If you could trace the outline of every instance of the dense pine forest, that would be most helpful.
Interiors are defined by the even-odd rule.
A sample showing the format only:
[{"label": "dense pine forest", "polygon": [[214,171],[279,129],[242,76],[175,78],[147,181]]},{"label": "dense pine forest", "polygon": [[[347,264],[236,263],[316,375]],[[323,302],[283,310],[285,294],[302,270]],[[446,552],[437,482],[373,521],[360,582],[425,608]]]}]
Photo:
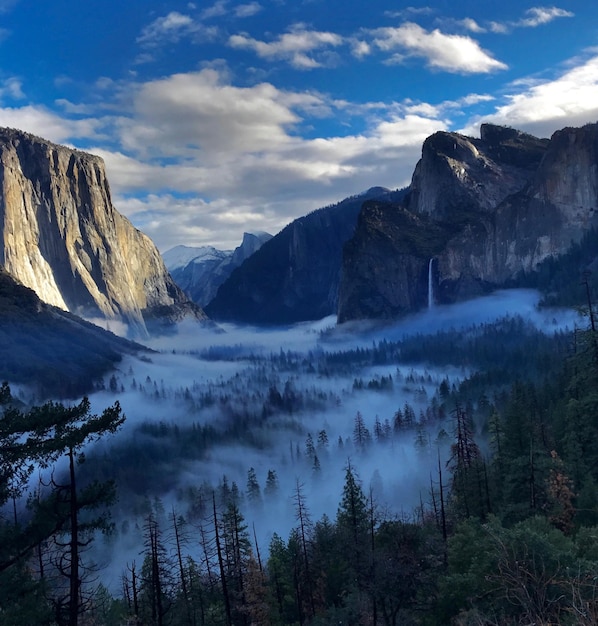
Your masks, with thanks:
[{"label": "dense pine forest", "polygon": [[[515,314],[489,323],[385,338],[350,347],[330,341],[313,350],[282,350],[262,354],[241,346],[213,347],[188,356],[200,363],[243,364],[243,374],[230,370],[206,384],[172,386],[135,370],[120,370],[106,380],[102,397],[123,398],[134,391],[171,415],[127,425],[119,401],[95,415],[87,398],[72,406],[51,402],[33,406],[28,398],[2,386],[1,450],[0,624],[199,625],[456,624],[595,624],[598,619],[598,421],[598,337],[591,305],[576,330],[539,329]],[[271,460],[271,468],[243,467],[243,480],[222,474],[217,479],[189,469],[199,462],[214,463],[218,448],[242,443],[249,463],[252,451]],[[333,409],[342,414],[348,407],[363,406],[345,417],[344,435],[331,422],[308,421],[311,415]],[[310,496],[330,480],[340,485],[326,515]],[[392,484],[392,475],[404,473],[412,465],[420,467],[413,491]],[[290,514],[289,531],[264,533],[271,519],[280,515],[282,502]],[[359,470],[376,457],[391,460],[368,481]],[[125,555],[117,568],[102,562],[101,553]],[[194,477],[183,484],[175,479],[185,471]],[[174,412],[193,416],[177,420]]]}]

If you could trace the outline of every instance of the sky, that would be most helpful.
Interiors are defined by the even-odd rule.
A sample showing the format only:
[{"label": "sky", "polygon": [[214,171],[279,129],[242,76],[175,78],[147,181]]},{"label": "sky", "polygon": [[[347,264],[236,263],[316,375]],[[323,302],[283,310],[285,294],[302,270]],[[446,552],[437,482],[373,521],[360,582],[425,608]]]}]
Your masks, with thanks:
[{"label": "sky", "polygon": [[386,0],[216,0],[189,2],[146,0],[103,0],[102,4],[69,0],[0,0],[0,125],[21,129],[55,142],[91,152],[104,158],[115,207],[151,238],[162,252],[176,245],[236,248],[245,232],[265,231],[275,234],[295,218],[378,185],[395,189],[409,184],[424,138],[441,129],[477,136],[482,122],[508,125],[545,138],[564,126],[577,126],[598,120],[598,3],[586,0],[562,0],[556,5],[513,0],[476,0],[399,3]]}]

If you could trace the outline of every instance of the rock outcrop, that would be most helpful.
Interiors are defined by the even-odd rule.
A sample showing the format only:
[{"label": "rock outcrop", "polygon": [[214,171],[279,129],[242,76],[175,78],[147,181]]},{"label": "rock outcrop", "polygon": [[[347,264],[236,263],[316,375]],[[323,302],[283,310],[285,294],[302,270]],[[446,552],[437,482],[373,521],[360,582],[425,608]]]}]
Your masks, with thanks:
[{"label": "rock outcrop", "polygon": [[204,318],[203,312],[190,302],[168,274],[160,254],[151,240],[114,209],[102,158],[58,145],[16,130],[0,129],[0,263],[18,281],[34,290],[43,301],[82,316],[124,320],[136,335],[147,333],[146,320],[161,323],[167,320],[175,321],[186,315]]},{"label": "rock outcrop", "polygon": [[242,244],[233,251],[222,251],[210,246],[195,248],[184,246],[177,246],[163,254],[163,258],[170,273],[174,280],[195,303],[203,307],[207,306],[215,296],[220,285],[224,283],[235,269],[259,249],[267,241],[273,236],[264,232],[244,233]]},{"label": "rock outcrop", "polygon": [[363,318],[393,318],[427,306],[429,267],[431,258],[435,297],[438,302],[447,303],[468,298],[512,283],[517,277],[534,270],[547,258],[562,255],[592,227],[598,227],[598,125],[594,124],[579,128],[567,128],[554,134],[550,140],[538,139],[512,129],[488,125],[482,125],[480,140],[453,133],[437,133],[426,140],[405,200],[398,204],[369,202],[364,205],[355,234],[345,247],[338,313],[340,322]]},{"label": "rock outcrop", "polygon": [[403,192],[393,192],[380,187],[375,187],[360,195],[345,199],[337,204],[317,210],[292,222],[240,265],[220,287],[216,296],[206,308],[206,312],[215,320],[232,321],[260,324],[282,324],[322,318],[335,313],[337,307],[343,244],[352,236],[361,206],[369,198],[399,199]]}]

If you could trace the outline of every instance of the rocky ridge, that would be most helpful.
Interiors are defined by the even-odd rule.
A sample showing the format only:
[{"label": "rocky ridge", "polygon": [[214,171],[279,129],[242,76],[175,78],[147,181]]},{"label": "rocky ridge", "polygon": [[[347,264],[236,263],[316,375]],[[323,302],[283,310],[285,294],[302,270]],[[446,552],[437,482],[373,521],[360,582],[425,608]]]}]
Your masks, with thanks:
[{"label": "rocky ridge", "polygon": [[0,266],[0,380],[24,386],[43,398],[50,397],[73,398],[90,393],[103,384],[103,377],[117,366],[124,356],[140,355],[148,358],[147,348],[115,335],[59,308],[42,302],[33,290],[20,284]]},{"label": "rocky ridge", "polygon": [[396,200],[402,197],[402,191],[392,191],[379,187],[374,187],[361,194],[346,199],[334,205],[322,208],[293,221],[241,264],[219,288],[215,298],[206,307],[206,311],[214,320],[235,321],[256,324],[283,324],[322,318],[335,313],[337,308],[343,244],[352,236],[360,209],[365,200],[376,198],[389,200]]},{"label": "rocky ridge", "polygon": [[339,322],[364,318],[393,318],[427,306],[429,263],[432,258],[432,275],[436,302],[447,303],[468,298],[507,285],[523,274],[533,271],[545,259],[561,255],[587,231],[598,224],[598,124],[591,124],[581,128],[566,128],[554,134],[550,140],[536,138],[513,129],[489,125],[482,125],[480,140],[446,132],[436,133],[426,140],[405,199],[399,203],[368,202],[364,204],[354,236],[345,246],[339,298]]},{"label": "rocky ridge", "polygon": [[210,246],[195,248],[184,246],[177,246],[163,254],[163,258],[170,273],[174,280],[195,303],[203,307],[207,306],[215,296],[220,285],[226,281],[234,269],[238,267],[253,254],[267,241],[273,237],[269,233],[262,232],[244,233],[242,242],[234,251],[222,251]]},{"label": "rocky ridge", "polygon": [[147,334],[147,322],[160,326],[188,315],[204,320],[204,312],[189,301],[170,276],[155,245],[113,207],[103,161],[100,157],[52,143],[17,130],[2,128],[0,132],[0,264],[18,281],[34,290],[43,301],[81,316],[124,320],[136,335]]}]

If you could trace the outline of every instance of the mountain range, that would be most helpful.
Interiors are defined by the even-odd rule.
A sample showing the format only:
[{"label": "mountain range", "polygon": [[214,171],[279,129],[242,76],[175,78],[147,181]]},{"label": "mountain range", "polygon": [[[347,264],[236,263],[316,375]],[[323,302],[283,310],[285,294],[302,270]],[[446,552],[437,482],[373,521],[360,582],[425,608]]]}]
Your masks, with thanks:
[{"label": "mountain range", "polygon": [[284,324],[307,320],[319,319],[337,312],[343,246],[354,232],[359,213],[364,202],[369,199],[392,202],[402,198],[404,191],[393,191],[380,187],[374,187],[361,194],[347,198],[336,204],[316,210],[305,216],[293,221],[232,272],[230,276],[220,287],[215,297],[206,307],[206,313],[215,320],[260,324]]},{"label": "mountain range", "polygon": [[[165,253],[166,265],[153,243],[114,209],[102,159],[13,129],[0,129],[0,262],[5,282],[28,288],[44,303],[70,314],[128,324],[130,336],[142,337],[156,330],[162,332],[185,317],[206,321],[203,305],[212,319],[260,324],[283,324],[319,318],[336,313],[340,322],[366,318],[393,318],[428,306],[431,292],[434,303],[450,303],[506,286],[534,284],[533,275],[598,229],[598,124],[564,129],[544,140],[510,128],[483,124],[479,138],[438,131],[425,141],[409,187],[393,191],[378,186],[295,220],[273,237],[265,233],[247,233],[235,252],[179,246]],[[574,273],[597,266],[596,255],[585,254],[583,263]],[[32,312],[42,305],[27,296]]]},{"label": "mountain range", "polygon": [[253,254],[267,241],[273,236],[264,232],[244,233],[242,243],[233,251],[222,251],[211,246],[193,247],[179,245],[167,251],[162,255],[167,268],[175,281],[194,302],[203,307],[209,304],[216,294],[218,289],[228,278],[234,269],[238,267]]}]

